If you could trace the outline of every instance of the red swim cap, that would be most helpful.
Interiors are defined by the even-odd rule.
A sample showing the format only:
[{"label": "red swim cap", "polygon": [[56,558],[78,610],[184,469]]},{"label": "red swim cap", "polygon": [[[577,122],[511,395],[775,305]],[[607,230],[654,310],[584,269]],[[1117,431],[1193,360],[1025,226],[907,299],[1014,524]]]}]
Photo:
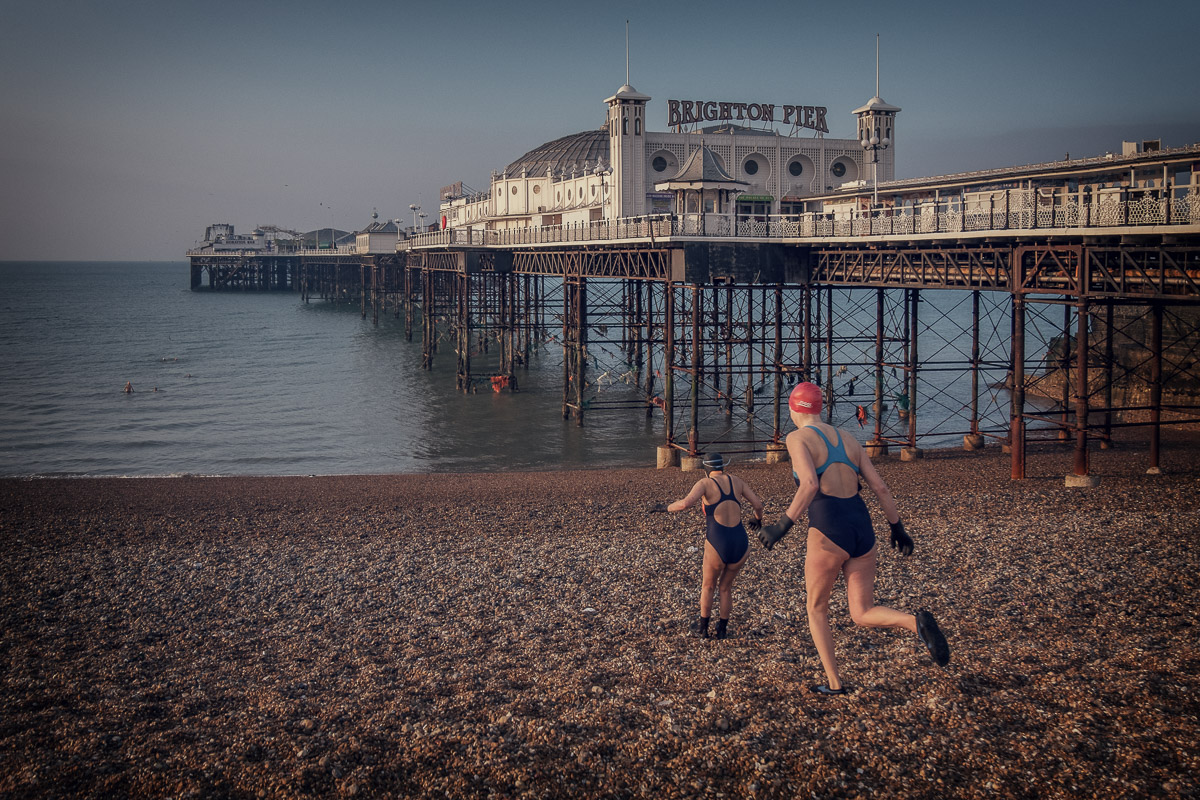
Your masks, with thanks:
[{"label": "red swim cap", "polygon": [[788,404],[791,411],[803,414],[820,414],[823,396],[821,388],[810,382],[802,382],[795,387],[790,394]]}]

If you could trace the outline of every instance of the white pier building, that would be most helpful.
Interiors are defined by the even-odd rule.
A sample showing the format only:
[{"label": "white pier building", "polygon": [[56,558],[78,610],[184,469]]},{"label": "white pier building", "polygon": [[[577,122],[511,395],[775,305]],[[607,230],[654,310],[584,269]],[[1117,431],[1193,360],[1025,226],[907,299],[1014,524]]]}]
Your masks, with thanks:
[{"label": "white pier building", "polygon": [[706,100],[668,100],[667,130],[653,131],[646,112],[649,98],[626,83],[606,101],[606,120],[602,127],[552,140],[526,153],[492,176],[488,190],[464,194],[461,182],[443,189],[439,216],[442,228],[476,231],[571,225],[655,215],[695,216],[711,227],[715,216],[733,231],[739,222],[802,212],[803,200],[847,186],[894,179],[894,125],[898,109],[876,96],[856,111],[858,139],[828,138],[827,107],[814,105]]}]

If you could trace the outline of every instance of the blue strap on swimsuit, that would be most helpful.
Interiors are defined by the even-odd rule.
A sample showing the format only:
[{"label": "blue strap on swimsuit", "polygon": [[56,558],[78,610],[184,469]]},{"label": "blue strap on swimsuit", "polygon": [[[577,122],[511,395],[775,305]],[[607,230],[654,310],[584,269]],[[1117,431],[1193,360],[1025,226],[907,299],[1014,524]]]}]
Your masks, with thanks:
[{"label": "blue strap on swimsuit", "polygon": [[[870,516],[864,501],[859,493],[847,498],[828,496],[818,486],[818,491],[808,509],[810,527],[815,528],[852,558],[857,558],[868,554],[875,545],[875,537]],[[839,431],[837,446],[833,445],[819,428],[809,425],[826,444],[828,452],[826,460],[816,471],[818,478],[834,463],[848,464],[857,474],[861,471],[846,455],[844,442]],[[799,486],[798,476],[793,472],[794,479]]]},{"label": "blue strap on swimsuit", "polygon": [[706,525],[706,538],[724,564],[735,564],[741,561],[748,549],[749,541],[744,526],[741,522],[732,527],[723,525],[715,520],[715,508],[725,501],[732,501],[741,506],[733,490],[733,480],[729,475],[729,492],[724,491],[715,479],[710,476],[720,493],[720,498],[714,503],[705,507]]}]

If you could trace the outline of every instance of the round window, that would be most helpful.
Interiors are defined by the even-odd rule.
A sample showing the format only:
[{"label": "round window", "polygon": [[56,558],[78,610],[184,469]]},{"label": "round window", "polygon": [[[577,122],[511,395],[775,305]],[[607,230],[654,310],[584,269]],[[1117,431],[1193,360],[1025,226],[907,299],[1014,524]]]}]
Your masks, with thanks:
[{"label": "round window", "polygon": [[515,185],[511,187],[511,194],[516,195],[518,191],[518,189]]},{"label": "round window", "polygon": [[803,172],[803,164],[798,161],[794,161],[789,164],[789,173],[794,177],[799,177]]},{"label": "round window", "polygon": [[745,174],[754,175],[759,171],[759,166],[757,161],[750,159],[745,162],[744,167]]},{"label": "round window", "polygon": [[567,200],[570,201],[572,197],[572,191],[568,189],[567,194]]},{"label": "round window", "polygon": [[831,166],[831,171],[834,176],[839,178],[844,176],[846,172],[846,167],[844,163],[840,162],[836,162]]},{"label": "round window", "polygon": [[536,194],[540,194],[541,190],[541,189],[540,185],[535,185],[533,188],[533,193]]},{"label": "round window", "polygon": [[661,156],[656,156],[652,162],[652,167],[655,171],[660,173],[666,170],[667,164],[666,159]]}]

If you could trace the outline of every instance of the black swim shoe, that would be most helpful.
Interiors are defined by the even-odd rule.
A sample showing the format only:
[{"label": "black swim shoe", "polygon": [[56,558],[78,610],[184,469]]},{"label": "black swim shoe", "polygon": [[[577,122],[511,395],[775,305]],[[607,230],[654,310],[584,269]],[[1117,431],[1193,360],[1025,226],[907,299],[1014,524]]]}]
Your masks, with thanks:
[{"label": "black swim shoe", "polygon": [[709,618],[699,617],[689,628],[691,635],[700,638],[709,638]]},{"label": "black swim shoe", "polygon": [[938,666],[945,667],[948,663],[950,658],[948,645],[933,616],[930,612],[922,610],[915,613],[918,631],[918,637],[927,648],[933,660]]},{"label": "black swim shoe", "polygon": [[727,629],[728,619],[718,619],[717,630],[716,628],[715,638],[720,639],[725,639],[727,636]]},{"label": "black swim shoe", "polygon": [[849,693],[847,688],[844,684],[840,689],[831,689],[825,684],[811,686],[811,691],[816,694],[824,696],[836,696],[845,695]]}]

